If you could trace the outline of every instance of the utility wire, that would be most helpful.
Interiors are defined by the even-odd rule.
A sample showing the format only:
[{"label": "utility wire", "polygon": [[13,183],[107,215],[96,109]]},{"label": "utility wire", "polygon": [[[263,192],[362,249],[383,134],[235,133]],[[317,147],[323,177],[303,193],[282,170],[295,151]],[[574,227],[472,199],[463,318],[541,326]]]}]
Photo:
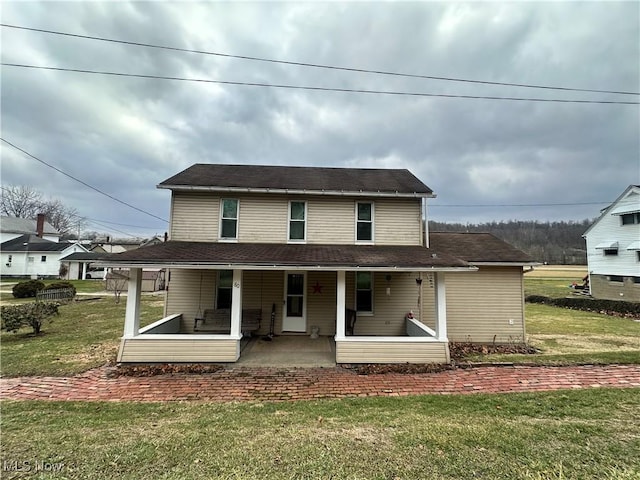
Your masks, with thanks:
[{"label": "utility wire", "polygon": [[364,73],[402,77],[480,84],[529,88],[598,93],[605,93],[627,95],[640,95],[639,92],[618,91],[538,85],[477,80],[449,77],[445,77],[403,73],[379,70],[371,70],[310,63],[279,60],[249,56],[236,55],[214,52],[144,43],[93,36],[19,26],[15,25],[0,23],[0,26],[42,33],[86,39],[135,46],[207,55],[246,60],[283,64],[288,65]]},{"label": "utility wire", "polygon": [[474,207],[482,207],[484,208],[489,207],[493,208],[498,207],[537,207],[560,206],[571,206],[594,205],[609,205],[614,202],[609,201],[607,202],[591,202],[569,203],[551,203],[529,204],[465,204],[446,204],[442,205],[434,204],[430,204],[428,208],[434,208],[439,207],[443,208]]},{"label": "utility wire", "polygon": [[133,209],[167,223],[168,221],[151,213],[134,206],[115,197],[73,176],[50,164],[38,158],[21,148],[3,138],[0,137],[0,139],[7,144],[33,159],[51,168],[73,180],[80,183],[85,186],[115,201]]},{"label": "utility wire", "polygon": [[101,222],[112,225],[122,226],[141,229],[150,230],[157,230],[157,227],[147,227],[136,225],[126,224],[113,222],[100,219],[94,219],[86,217],[85,218],[90,221]]},{"label": "utility wire", "polygon": [[10,63],[0,63],[3,66],[69,72],[125,77],[206,83],[275,88],[353,93],[392,95],[423,97],[433,97],[467,99],[503,100],[508,101],[526,101],[556,103],[599,104],[614,104],[639,105],[640,102],[622,101],[553,99],[510,97],[486,96],[423,93],[417,92],[387,91],[305,86],[281,84],[276,84],[245,82],[215,80],[153,75],[135,74],[117,72],[77,69]]}]

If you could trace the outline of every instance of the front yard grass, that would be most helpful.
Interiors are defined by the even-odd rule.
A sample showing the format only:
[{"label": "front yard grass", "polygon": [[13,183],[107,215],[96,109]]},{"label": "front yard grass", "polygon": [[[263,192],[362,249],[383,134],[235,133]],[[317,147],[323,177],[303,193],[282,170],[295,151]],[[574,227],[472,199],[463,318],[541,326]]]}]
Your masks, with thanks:
[{"label": "front yard grass", "polygon": [[280,479],[480,479],[637,479],[640,475],[640,396],[637,389],[594,389],[579,391],[497,395],[435,396],[331,400],[278,403],[178,403],[4,402],[2,420],[3,446],[0,460],[4,466],[19,462],[62,464],[58,478],[79,479]]},{"label": "front yard grass", "polygon": [[[60,316],[53,317],[53,322],[44,322],[42,335],[33,336],[31,328],[22,329],[17,334],[5,332],[0,333],[1,375],[7,376],[50,375],[72,375],[104,364],[114,360],[123,330],[126,298],[116,305],[113,295],[95,300],[77,301],[59,307]],[[164,301],[163,296],[149,296],[143,295],[141,301],[141,327],[162,318]]]}]

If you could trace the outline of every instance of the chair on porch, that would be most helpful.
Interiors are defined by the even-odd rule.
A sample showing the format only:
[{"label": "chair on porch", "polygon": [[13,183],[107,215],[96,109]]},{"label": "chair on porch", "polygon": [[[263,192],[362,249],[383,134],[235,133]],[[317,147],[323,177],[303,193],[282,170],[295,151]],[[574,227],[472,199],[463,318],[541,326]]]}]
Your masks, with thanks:
[{"label": "chair on porch", "polygon": [[345,308],[345,325],[346,335],[350,336],[354,336],[354,329],[357,317],[357,313],[356,310]]}]

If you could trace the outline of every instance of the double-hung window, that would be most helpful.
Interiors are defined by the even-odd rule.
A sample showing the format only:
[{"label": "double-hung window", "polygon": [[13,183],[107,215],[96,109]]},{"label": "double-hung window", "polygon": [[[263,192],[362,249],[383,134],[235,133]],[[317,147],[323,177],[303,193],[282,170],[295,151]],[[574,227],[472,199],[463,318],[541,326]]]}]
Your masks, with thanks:
[{"label": "double-hung window", "polygon": [[373,236],[373,218],[374,210],[373,203],[369,202],[356,202],[356,242],[361,243],[372,243],[374,239]]},{"label": "double-hung window", "polygon": [[306,228],[307,206],[306,202],[302,201],[291,201],[289,208],[289,215],[288,238],[289,242],[306,242]]},{"label": "double-hung window", "polygon": [[371,272],[356,272],[356,309],[358,313],[373,313],[373,276]]},{"label": "double-hung window", "polygon": [[237,240],[238,236],[238,217],[239,203],[237,199],[222,199],[221,206],[220,237],[221,240]]}]

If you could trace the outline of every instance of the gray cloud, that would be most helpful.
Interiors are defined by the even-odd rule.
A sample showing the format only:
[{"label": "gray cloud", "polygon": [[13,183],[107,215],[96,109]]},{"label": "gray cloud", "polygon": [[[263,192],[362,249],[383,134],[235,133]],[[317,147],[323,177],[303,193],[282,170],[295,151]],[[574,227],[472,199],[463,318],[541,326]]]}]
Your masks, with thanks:
[{"label": "gray cloud", "polygon": [[[161,217],[168,218],[169,193],[155,189],[156,184],[195,162],[208,162],[408,168],[439,194],[429,211],[436,220],[472,222],[515,219],[566,220],[594,217],[603,205],[551,207],[477,207],[481,205],[612,202],[631,183],[640,183],[639,106],[570,104],[408,97],[307,91],[113,77],[4,67],[2,73],[2,136],[35,155],[117,197]],[[640,85],[640,6],[636,3],[340,3],[4,2],[3,23],[214,52],[369,69],[506,82],[636,91]],[[633,96],[538,90],[355,73],[136,47],[2,28],[2,59],[8,62],[182,77],[360,89],[547,98],[639,100]],[[129,228],[132,233],[163,233],[166,224],[107,199],[4,145],[2,149],[2,184],[28,184],[77,208],[86,217],[152,228],[148,230]]]}]

